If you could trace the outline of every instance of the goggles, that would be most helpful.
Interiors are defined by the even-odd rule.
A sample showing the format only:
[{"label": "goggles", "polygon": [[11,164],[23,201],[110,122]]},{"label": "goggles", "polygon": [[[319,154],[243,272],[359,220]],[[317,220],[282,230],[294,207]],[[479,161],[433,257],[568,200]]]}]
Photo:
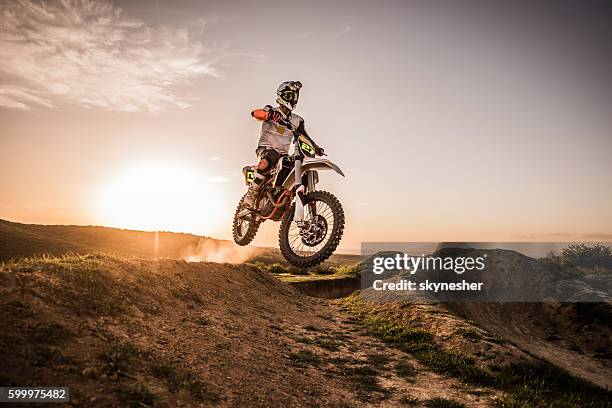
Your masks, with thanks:
[{"label": "goggles", "polygon": [[286,90],[288,91],[283,91],[280,93],[280,97],[284,100],[290,103],[294,103],[298,101],[299,94],[298,91]]}]

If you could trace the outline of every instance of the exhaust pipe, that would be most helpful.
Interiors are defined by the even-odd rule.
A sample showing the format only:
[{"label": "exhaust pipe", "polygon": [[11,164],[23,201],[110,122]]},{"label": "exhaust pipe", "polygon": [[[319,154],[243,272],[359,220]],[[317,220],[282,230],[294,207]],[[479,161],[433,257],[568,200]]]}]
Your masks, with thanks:
[{"label": "exhaust pipe", "polygon": [[283,198],[282,202],[278,203],[274,203],[274,199],[270,191],[268,191],[267,194],[268,199],[269,199],[273,206],[273,207],[277,208],[283,206],[287,204],[288,196],[283,197]]}]

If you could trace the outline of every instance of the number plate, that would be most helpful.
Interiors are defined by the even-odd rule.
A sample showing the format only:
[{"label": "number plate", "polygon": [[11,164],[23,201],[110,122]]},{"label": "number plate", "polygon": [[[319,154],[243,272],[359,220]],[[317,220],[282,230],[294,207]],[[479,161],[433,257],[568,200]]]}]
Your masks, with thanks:
[{"label": "number plate", "polygon": [[314,157],[315,155],[315,151],[314,147],[311,146],[310,142],[306,137],[302,136],[300,136],[300,144],[299,142],[300,149],[306,156],[310,157]]},{"label": "number plate", "polygon": [[252,170],[247,170],[245,174],[245,180],[247,185],[252,183],[254,180],[254,171]]}]

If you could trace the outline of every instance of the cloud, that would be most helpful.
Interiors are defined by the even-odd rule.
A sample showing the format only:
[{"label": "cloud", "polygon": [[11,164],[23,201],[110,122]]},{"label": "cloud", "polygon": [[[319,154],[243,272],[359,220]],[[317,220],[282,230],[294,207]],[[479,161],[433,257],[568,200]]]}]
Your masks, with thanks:
[{"label": "cloud", "polygon": [[206,181],[210,183],[221,183],[228,182],[229,180],[229,178],[221,176],[215,176],[213,177],[208,177]]},{"label": "cloud", "polygon": [[612,234],[608,233],[587,233],[589,234],[584,234],[584,237],[588,239],[603,240],[608,241],[612,241]]},{"label": "cloud", "polygon": [[199,77],[220,75],[214,64],[223,56],[193,39],[202,32],[207,24],[215,21],[216,17],[198,20],[182,29],[173,29],[163,26],[149,26],[140,20],[126,16],[124,12],[107,1],[67,0],[40,1],[21,0],[0,2],[0,107],[27,110],[34,106],[56,107],[66,102],[94,108],[131,112],[145,111],[156,112],[172,107],[186,108],[194,98],[179,96],[178,92]]},{"label": "cloud", "polygon": [[583,233],[557,232],[552,233],[538,233],[520,234],[516,234],[515,237],[522,239],[551,239],[578,240],[597,240],[612,241],[612,234],[599,232]]}]

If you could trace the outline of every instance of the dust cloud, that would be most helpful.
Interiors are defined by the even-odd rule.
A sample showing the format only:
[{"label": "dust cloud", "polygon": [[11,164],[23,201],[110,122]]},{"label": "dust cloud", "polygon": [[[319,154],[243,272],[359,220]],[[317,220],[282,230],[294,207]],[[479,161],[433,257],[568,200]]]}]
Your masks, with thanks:
[{"label": "dust cloud", "polygon": [[181,258],[188,262],[200,262],[205,261],[209,262],[230,263],[242,263],[248,260],[255,252],[255,248],[249,247],[241,247],[229,241],[222,241],[207,239],[200,239],[197,245],[188,247],[181,251]]}]

